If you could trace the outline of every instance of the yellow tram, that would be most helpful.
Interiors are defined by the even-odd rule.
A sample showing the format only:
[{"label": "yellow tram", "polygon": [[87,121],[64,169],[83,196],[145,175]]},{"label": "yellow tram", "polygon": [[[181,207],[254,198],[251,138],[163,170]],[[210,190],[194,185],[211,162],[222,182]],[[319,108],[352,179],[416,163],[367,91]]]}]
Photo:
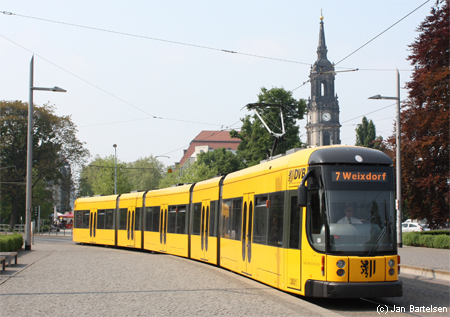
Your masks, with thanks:
[{"label": "yellow tram", "polygon": [[397,252],[394,199],[394,178],[391,158],[379,151],[365,148],[344,146],[328,146],[301,150],[234,173],[197,183],[146,192],[78,199],[75,203],[75,219],[72,238],[76,242],[136,248],[185,257],[217,265],[282,290],[305,296],[320,297],[385,297],[402,296],[402,283],[398,281],[399,259]]}]

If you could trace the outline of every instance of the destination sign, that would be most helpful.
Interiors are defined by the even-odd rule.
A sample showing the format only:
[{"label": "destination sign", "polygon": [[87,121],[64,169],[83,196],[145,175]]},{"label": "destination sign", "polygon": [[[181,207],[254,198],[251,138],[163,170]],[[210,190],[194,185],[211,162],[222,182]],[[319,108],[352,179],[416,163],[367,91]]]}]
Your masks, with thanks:
[{"label": "destination sign", "polygon": [[347,171],[332,171],[332,181],[341,182],[387,182],[387,172],[369,172]]}]

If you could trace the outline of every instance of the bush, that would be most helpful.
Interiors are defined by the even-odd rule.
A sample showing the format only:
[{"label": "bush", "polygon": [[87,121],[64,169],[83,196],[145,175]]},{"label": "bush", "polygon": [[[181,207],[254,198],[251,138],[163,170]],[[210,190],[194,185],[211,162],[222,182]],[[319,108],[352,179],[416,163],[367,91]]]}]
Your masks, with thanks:
[{"label": "bush", "polygon": [[434,242],[433,244],[434,248],[446,249],[450,249],[450,236],[448,235],[439,235],[434,237]]},{"label": "bush", "polygon": [[21,234],[15,234],[17,233],[10,235],[1,235],[0,238],[0,252],[6,252],[15,251],[21,248],[22,248],[23,242],[23,238]]},{"label": "bush", "polygon": [[420,234],[417,232],[411,232],[409,233],[404,233],[402,236],[403,244],[411,246],[419,246],[419,242]]},{"label": "bush", "polygon": [[402,236],[402,240],[404,245],[413,246],[418,246],[434,248],[446,249],[450,249],[450,237],[447,233],[438,235],[432,234],[428,232],[411,232],[409,233],[404,233]]},{"label": "bush", "polygon": [[420,235],[419,241],[419,245],[424,247],[428,247],[432,248],[433,246],[434,239],[435,237],[431,235]]}]

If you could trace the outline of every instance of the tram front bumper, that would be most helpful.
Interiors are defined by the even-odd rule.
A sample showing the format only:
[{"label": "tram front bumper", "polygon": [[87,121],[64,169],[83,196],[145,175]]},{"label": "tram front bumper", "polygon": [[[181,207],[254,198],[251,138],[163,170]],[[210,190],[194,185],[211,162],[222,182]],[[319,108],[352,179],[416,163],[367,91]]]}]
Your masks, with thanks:
[{"label": "tram front bumper", "polygon": [[401,281],[387,282],[372,282],[352,283],[330,282],[325,281],[307,280],[305,287],[305,296],[327,298],[364,298],[387,297],[399,297],[403,295],[402,283]]}]

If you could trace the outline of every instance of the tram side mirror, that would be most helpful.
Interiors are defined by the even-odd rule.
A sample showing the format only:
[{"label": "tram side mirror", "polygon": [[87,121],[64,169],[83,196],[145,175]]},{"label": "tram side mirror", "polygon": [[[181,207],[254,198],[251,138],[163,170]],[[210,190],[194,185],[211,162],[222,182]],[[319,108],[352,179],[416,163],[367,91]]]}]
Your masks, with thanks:
[{"label": "tram side mirror", "polygon": [[298,188],[298,207],[306,207],[307,205],[307,187],[304,185],[300,185]]},{"label": "tram side mirror", "polygon": [[297,195],[298,203],[298,207],[306,207],[307,205],[307,191],[306,182],[309,177],[313,176],[314,171],[310,169],[303,178],[298,188]]}]

